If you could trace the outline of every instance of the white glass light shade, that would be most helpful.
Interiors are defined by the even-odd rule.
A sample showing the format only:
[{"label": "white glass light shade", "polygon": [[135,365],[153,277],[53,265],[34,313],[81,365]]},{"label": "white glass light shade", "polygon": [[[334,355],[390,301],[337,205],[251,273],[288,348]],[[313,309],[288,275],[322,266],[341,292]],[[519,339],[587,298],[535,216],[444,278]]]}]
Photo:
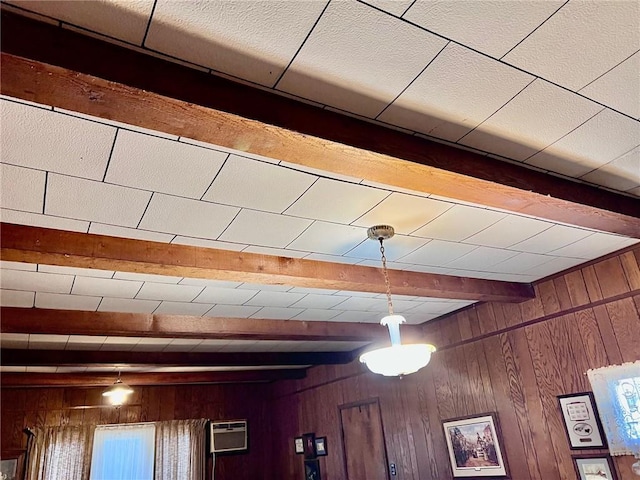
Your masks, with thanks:
[{"label": "white glass light shade", "polygon": [[360,356],[360,362],[365,363],[372,372],[386,376],[396,376],[407,375],[415,372],[427,365],[430,361],[431,355],[435,350],[435,346],[428,344],[397,344],[392,346],[375,350],[365,353]]},{"label": "white glass light shade", "polygon": [[118,382],[113,385],[103,392],[103,396],[107,397],[109,401],[112,405],[119,406],[125,403],[128,396],[133,393],[133,389],[126,384],[121,382]]}]

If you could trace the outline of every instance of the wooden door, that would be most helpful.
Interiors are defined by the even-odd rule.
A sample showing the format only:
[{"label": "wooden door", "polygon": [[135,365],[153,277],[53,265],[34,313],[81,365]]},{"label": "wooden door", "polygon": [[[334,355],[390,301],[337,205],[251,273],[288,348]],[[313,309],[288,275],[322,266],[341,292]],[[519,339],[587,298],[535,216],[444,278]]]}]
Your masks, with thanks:
[{"label": "wooden door", "polygon": [[340,407],[343,448],[345,460],[345,468],[348,480],[388,480],[387,459],[379,405],[378,399],[371,401],[346,405]]}]

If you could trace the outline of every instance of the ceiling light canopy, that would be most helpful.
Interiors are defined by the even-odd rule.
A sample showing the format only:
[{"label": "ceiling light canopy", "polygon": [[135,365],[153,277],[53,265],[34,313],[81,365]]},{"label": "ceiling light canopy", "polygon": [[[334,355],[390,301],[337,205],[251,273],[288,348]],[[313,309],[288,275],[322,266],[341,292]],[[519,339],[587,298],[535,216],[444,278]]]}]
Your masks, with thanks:
[{"label": "ceiling light canopy", "polygon": [[372,372],[386,376],[401,376],[414,373],[428,364],[435,347],[429,344],[402,344],[400,334],[400,324],[407,320],[402,316],[394,314],[383,241],[389,239],[394,235],[393,227],[386,225],[378,225],[367,229],[368,239],[379,241],[384,279],[385,283],[389,315],[381,319],[381,325],[388,327],[392,346],[367,352],[360,356],[360,362],[365,363]]},{"label": "ceiling light canopy", "polygon": [[115,383],[104,391],[102,395],[107,398],[112,405],[116,406],[120,406],[125,403],[129,395],[133,393],[133,389],[122,381],[120,377],[120,372],[118,372],[118,377]]}]

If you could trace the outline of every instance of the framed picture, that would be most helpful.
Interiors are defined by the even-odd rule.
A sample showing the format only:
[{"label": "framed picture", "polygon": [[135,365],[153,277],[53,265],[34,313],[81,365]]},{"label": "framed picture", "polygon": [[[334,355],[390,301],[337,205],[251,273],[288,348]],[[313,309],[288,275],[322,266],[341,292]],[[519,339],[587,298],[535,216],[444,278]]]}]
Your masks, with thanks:
[{"label": "framed picture", "polygon": [[303,451],[305,459],[316,459],[315,441],[315,433],[306,433],[302,435],[303,443]]},{"label": "framed picture", "polygon": [[496,478],[508,476],[508,470],[502,450],[502,440],[496,414],[493,412],[465,417],[445,420],[443,425],[452,471],[454,478],[473,477],[492,477]]},{"label": "framed picture", "polygon": [[5,480],[18,480],[22,478],[23,463],[25,450],[5,450],[0,455],[0,479]]},{"label": "framed picture", "polygon": [[587,455],[573,456],[574,466],[579,480],[618,480],[613,462],[611,456],[607,455]]},{"label": "framed picture", "polygon": [[305,460],[304,464],[305,464],[305,480],[321,480],[321,476],[320,472],[319,461],[316,459],[312,460]]},{"label": "framed picture", "polygon": [[606,441],[603,432],[594,398],[591,392],[557,396],[558,398],[568,440],[571,449],[583,449],[606,448]]},{"label": "framed picture", "polygon": [[316,455],[319,456],[326,456],[327,454],[326,437],[319,437],[315,439],[315,445]]},{"label": "framed picture", "polygon": [[302,437],[297,437],[294,439],[294,443],[295,453],[298,454],[303,454],[304,452],[304,442]]}]

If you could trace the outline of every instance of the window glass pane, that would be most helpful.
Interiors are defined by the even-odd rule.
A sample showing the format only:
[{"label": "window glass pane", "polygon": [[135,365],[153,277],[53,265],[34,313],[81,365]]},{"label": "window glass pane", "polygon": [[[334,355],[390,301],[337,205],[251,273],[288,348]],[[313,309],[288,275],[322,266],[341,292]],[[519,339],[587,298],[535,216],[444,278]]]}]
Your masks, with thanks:
[{"label": "window glass pane", "polygon": [[91,467],[90,480],[153,480],[155,440],[155,424],[150,424],[137,425],[97,426],[95,433]]}]

